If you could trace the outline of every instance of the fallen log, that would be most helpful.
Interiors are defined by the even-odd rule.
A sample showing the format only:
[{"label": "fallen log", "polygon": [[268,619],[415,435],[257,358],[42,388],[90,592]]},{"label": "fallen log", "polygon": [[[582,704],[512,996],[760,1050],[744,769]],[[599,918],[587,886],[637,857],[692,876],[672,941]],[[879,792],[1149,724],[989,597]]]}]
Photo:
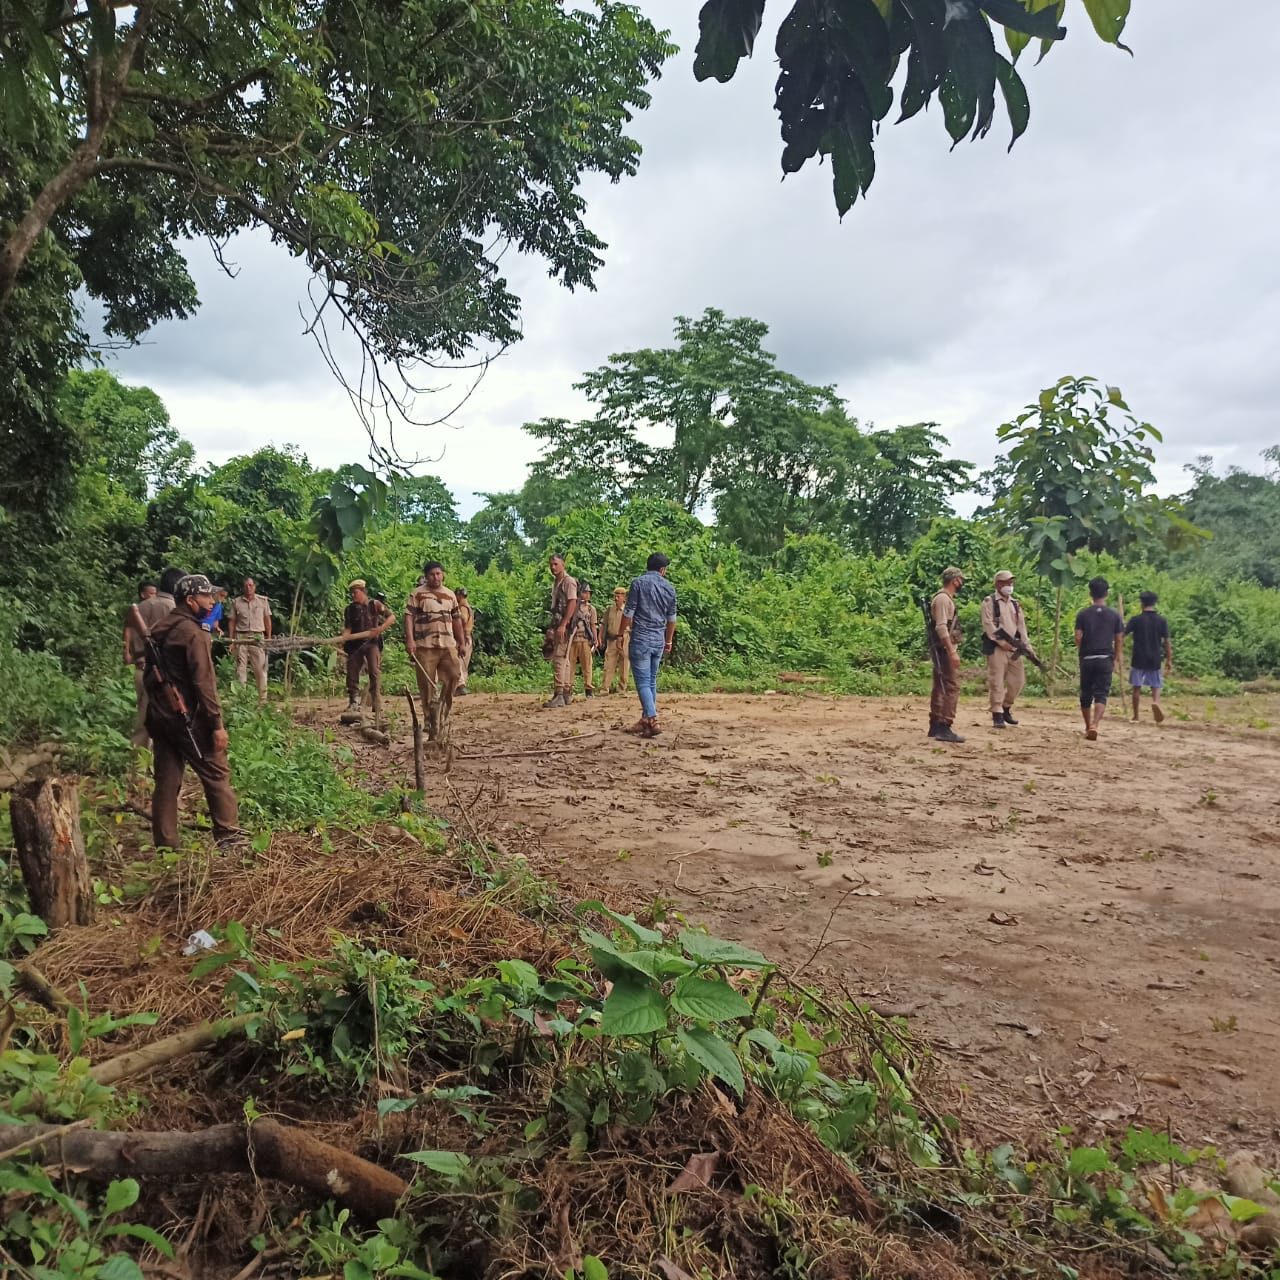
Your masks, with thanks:
[{"label": "fallen log", "polygon": [[72,776],[25,781],[14,788],[10,800],[11,824],[23,881],[34,913],[42,919],[51,931],[69,925],[89,925],[93,919],[93,898],[80,817],[78,782]]},{"label": "fallen log", "polygon": [[14,789],[36,771],[55,764],[63,749],[59,744],[53,744],[40,747],[25,756],[14,758],[4,751],[0,751],[0,792]]},{"label": "fallen log", "polygon": [[105,1060],[91,1068],[89,1074],[94,1081],[102,1085],[113,1085],[123,1080],[143,1074],[159,1066],[202,1049],[228,1036],[242,1031],[257,1014],[247,1014],[231,1018],[206,1022],[162,1038],[142,1047]]},{"label": "fallen log", "polygon": [[50,1012],[64,1015],[72,1003],[68,996],[51,982],[41,971],[28,961],[14,964],[14,978],[15,986]]},{"label": "fallen log", "polygon": [[185,1175],[250,1174],[294,1185],[334,1201],[370,1223],[392,1215],[410,1185],[395,1174],[352,1153],[314,1138],[304,1131],[264,1117],[247,1126],[229,1123],[194,1132],[102,1131],[80,1130],[69,1132],[64,1125],[5,1125],[4,1137],[11,1150],[20,1150],[48,1165],[60,1165],[92,1178],[107,1179],[120,1176],[172,1178]]}]

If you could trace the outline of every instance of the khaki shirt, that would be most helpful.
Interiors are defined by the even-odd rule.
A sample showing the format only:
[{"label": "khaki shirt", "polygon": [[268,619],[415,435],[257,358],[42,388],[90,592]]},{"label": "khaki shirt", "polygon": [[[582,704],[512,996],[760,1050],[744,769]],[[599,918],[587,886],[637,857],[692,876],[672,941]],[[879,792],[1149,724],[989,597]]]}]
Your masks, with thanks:
[{"label": "khaki shirt", "polygon": [[598,614],[594,606],[589,603],[580,601],[579,605],[569,629],[571,639],[587,639],[586,624],[590,623],[592,643],[599,643],[599,629]]},{"label": "khaki shirt", "polygon": [[272,616],[268,598],[258,594],[251,600],[244,596],[236,597],[232,605],[232,610],[236,634],[249,633],[265,633],[267,620]]},{"label": "khaki shirt", "polygon": [[550,610],[553,626],[558,627],[565,619],[569,611],[569,603],[577,600],[577,581],[566,572],[558,581],[553,581]]},{"label": "khaki shirt", "polygon": [[981,605],[981,620],[984,634],[992,643],[998,643],[996,630],[1000,629],[1016,640],[1020,640],[1025,644],[1029,644],[1024,612],[1019,602],[1013,598],[1007,599],[1000,598],[995,592],[984,598]]},{"label": "khaki shirt", "polygon": [[461,616],[457,598],[451,590],[443,586],[433,591],[425,586],[418,586],[408,597],[406,607],[416,647],[427,649],[448,649],[456,651],[457,647],[452,622]]},{"label": "khaki shirt", "polygon": [[949,642],[958,646],[962,638],[956,606],[953,597],[943,589],[937,593],[932,601],[930,611],[938,641],[945,646]]},{"label": "khaki shirt", "polygon": [[475,622],[474,611],[470,605],[459,601],[458,604],[459,613],[463,626],[465,636],[470,641],[473,635]]},{"label": "khaki shirt", "polygon": [[[148,629],[152,630],[158,622],[175,609],[175,600],[171,594],[158,592],[156,596],[138,603],[137,607]],[[136,630],[132,624],[132,609],[126,615],[126,626],[129,637],[129,651],[134,663],[142,663],[145,659],[145,647],[143,635]]]},{"label": "khaki shirt", "polygon": [[604,633],[601,639],[610,642],[620,637],[622,629],[622,623],[624,615],[624,606],[612,605],[605,612]]}]

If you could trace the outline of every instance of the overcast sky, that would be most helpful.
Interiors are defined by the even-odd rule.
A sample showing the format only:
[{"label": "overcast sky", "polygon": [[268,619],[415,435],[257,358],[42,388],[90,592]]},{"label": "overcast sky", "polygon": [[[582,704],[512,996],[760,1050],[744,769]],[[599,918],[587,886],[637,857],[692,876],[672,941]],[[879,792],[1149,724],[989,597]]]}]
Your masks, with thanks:
[{"label": "overcast sky", "polygon": [[[782,367],[816,383],[833,383],[863,423],[939,422],[956,455],[984,466],[993,458],[995,428],[1061,375],[1090,373],[1122,388],[1135,412],[1164,432],[1158,476],[1165,490],[1183,487],[1182,465],[1207,452],[1224,464],[1255,466],[1259,450],[1278,441],[1280,273],[1274,228],[1280,195],[1280,130],[1276,129],[1273,77],[1280,55],[1274,0],[1232,0],[1229,22],[1206,0],[1136,0],[1126,37],[1133,59],[1095,39],[1079,0],[1067,4],[1068,39],[1040,65],[1022,64],[1032,103],[1031,128],[1009,155],[1003,118],[985,141],[949,149],[939,110],[882,131],[871,195],[838,222],[826,167],[780,180],[771,38],[784,6],[772,0],[756,56],[728,86],[692,80],[697,5],[690,0],[641,0],[641,7],[681,45],[634,130],[645,150],[637,179],[588,184],[589,223],[610,245],[596,291],[570,294],[550,282],[540,264],[507,259],[524,314],[525,341],[502,356],[450,424],[405,435],[401,449],[428,457],[469,515],[476,491],[518,487],[535,450],[520,423],[543,415],[578,416],[587,408],[570,384],[615,352],[669,341],[673,317],[713,306],[764,320]],[[307,280],[296,261],[254,236],[231,247],[240,274],[229,281],[199,245],[191,256],[203,303],[196,319],[157,327],[146,345],[116,358],[121,377],[154,386],[203,460],[220,461],[268,443],[298,443],[318,466],[363,459],[368,449],[359,421],[303,330],[297,307]],[[459,379],[436,398],[443,406],[465,385]]]}]

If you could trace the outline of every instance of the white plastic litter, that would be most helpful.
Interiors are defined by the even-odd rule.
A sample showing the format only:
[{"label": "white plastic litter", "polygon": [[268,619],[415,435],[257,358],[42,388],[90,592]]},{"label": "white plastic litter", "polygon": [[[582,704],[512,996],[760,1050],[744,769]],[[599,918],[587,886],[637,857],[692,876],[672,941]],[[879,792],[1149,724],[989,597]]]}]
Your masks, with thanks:
[{"label": "white plastic litter", "polygon": [[183,956],[191,956],[203,950],[213,950],[218,946],[217,941],[211,934],[204,930],[199,930],[189,935],[182,952]]}]

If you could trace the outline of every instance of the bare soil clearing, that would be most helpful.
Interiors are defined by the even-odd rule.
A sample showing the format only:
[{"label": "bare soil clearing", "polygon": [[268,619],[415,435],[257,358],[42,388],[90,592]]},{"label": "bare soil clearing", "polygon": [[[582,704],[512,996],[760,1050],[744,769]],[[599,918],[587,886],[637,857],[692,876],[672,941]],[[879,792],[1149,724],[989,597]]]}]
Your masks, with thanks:
[{"label": "bare soil clearing", "polygon": [[[1180,1138],[1276,1151],[1280,1044],[1280,803],[1276,783],[1280,736],[1259,726],[1280,704],[1265,697],[1181,707],[1191,719],[1130,724],[1116,703],[1097,743],[1086,743],[1070,705],[1031,704],[1018,727],[994,733],[981,704],[964,704],[956,728],[970,739],[963,747],[939,748],[924,735],[925,708],[910,701],[776,696],[664,696],[662,736],[650,744],[619,731],[637,717],[633,696],[577,700],[566,710],[543,713],[534,697],[473,695],[456,704],[454,765],[448,778],[429,764],[428,796],[437,810],[458,818],[460,807],[543,874],[561,875],[638,907],[663,898],[717,933],[755,946],[789,969],[909,1018],[960,1081],[951,1104],[988,1135],[1024,1136],[1067,1120],[1079,1128],[1169,1124]],[[361,764],[377,775],[413,778],[407,728],[402,725],[389,752],[354,743]]]}]

